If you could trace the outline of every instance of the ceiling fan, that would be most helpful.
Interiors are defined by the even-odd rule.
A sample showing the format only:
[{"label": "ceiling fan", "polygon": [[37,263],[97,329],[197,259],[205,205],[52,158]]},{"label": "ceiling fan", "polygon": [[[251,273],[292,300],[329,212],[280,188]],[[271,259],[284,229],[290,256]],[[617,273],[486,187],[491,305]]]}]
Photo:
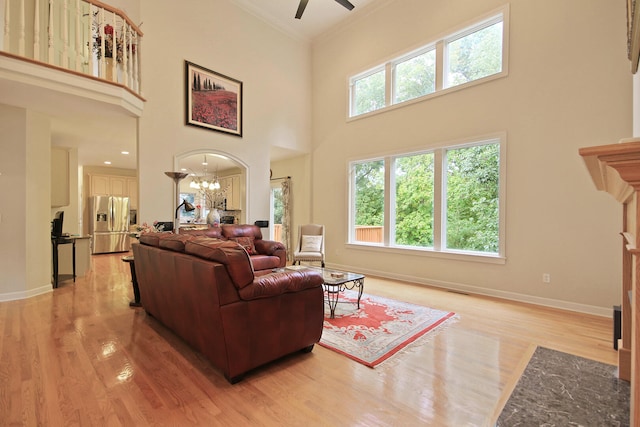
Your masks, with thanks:
[{"label": "ceiling fan", "polygon": [[[296,19],[300,19],[307,5],[309,0],[301,0],[295,16]],[[338,3],[349,10],[352,10],[355,6],[347,0],[334,0]]]}]

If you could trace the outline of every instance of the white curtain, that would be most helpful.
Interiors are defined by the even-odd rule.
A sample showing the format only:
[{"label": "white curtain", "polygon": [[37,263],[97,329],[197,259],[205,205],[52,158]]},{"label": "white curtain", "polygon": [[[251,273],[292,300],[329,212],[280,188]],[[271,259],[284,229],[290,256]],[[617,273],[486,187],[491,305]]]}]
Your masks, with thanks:
[{"label": "white curtain", "polygon": [[291,178],[287,177],[283,181],[281,185],[282,189],[283,216],[282,223],[282,241],[287,250],[287,261],[291,261],[293,248],[291,238],[291,194],[290,190],[291,184]]}]

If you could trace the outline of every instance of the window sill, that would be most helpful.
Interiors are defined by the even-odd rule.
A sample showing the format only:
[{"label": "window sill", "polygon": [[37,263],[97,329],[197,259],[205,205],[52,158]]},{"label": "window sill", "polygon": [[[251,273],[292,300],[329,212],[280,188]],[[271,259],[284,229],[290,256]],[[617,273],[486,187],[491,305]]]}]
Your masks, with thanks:
[{"label": "window sill", "polygon": [[471,262],[476,262],[492,264],[506,264],[506,257],[496,254],[485,254],[473,252],[459,251],[435,251],[428,248],[394,247],[383,246],[379,244],[363,243],[347,243],[346,246],[349,249],[405,255],[420,256]]},{"label": "window sill", "polygon": [[349,109],[347,109],[347,115],[346,122],[350,122],[369,117],[397,109],[409,106],[448,94],[490,82],[499,79],[508,77],[508,71],[506,69],[498,73],[455,86],[439,89],[434,92],[409,100],[398,103],[387,105],[376,110],[351,116],[349,114]]}]

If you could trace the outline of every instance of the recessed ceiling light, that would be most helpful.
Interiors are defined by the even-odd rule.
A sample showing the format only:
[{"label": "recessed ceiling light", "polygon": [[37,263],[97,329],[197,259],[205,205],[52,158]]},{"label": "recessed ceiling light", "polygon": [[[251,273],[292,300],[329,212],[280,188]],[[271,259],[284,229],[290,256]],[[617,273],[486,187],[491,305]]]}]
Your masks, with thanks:
[{"label": "recessed ceiling light", "polygon": [[121,154],[126,155],[130,154],[129,153],[129,151],[121,151]]},{"label": "recessed ceiling light", "polygon": [[111,162],[109,161],[104,161],[104,164],[109,165],[111,165]]},{"label": "recessed ceiling light", "polygon": [[186,168],[181,168],[181,172],[182,170],[183,172],[187,170]]}]

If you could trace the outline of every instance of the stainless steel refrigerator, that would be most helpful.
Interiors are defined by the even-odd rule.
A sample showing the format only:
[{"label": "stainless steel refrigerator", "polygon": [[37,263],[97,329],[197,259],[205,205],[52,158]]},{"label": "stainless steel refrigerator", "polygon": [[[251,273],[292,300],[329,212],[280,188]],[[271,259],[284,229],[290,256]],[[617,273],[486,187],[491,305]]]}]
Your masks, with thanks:
[{"label": "stainless steel refrigerator", "polygon": [[119,252],[125,252],[130,249],[129,224],[130,207],[128,197],[104,196],[92,196],[89,201],[89,232],[92,236],[92,254]]}]

